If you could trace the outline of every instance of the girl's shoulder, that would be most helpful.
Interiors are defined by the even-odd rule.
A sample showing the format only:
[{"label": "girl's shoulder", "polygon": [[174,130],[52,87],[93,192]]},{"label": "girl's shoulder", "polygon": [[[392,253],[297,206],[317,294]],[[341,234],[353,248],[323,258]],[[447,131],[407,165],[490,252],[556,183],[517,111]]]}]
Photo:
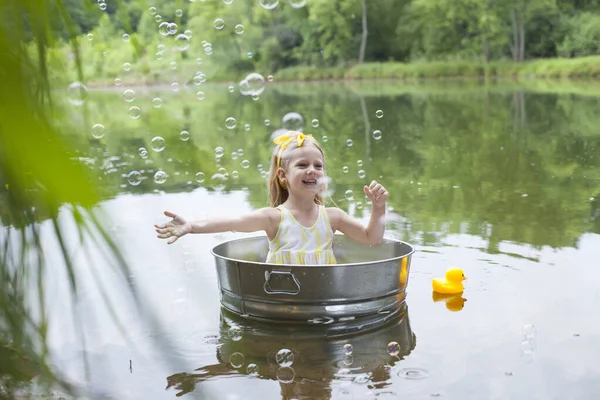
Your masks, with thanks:
[{"label": "girl's shoulder", "polygon": [[331,224],[333,225],[337,225],[337,222],[347,214],[344,211],[337,207],[325,207],[325,210],[329,219]]}]

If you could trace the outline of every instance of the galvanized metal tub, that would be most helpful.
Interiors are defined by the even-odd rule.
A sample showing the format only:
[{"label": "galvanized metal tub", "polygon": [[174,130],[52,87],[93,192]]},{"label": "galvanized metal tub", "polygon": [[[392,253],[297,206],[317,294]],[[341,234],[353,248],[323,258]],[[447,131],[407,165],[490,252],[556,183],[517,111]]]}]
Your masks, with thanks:
[{"label": "galvanized metal tub", "polygon": [[228,241],[215,246],[211,251],[215,258],[222,305],[229,310],[250,319],[289,323],[291,322],[321,324],[333,323],[375,314],[385,314],[397,309],[398,305],[404,303],[412,255],[415,249],[407,243],[392,239],[384,239],[378,246],[367,246],[359,244],[343,235],[335,235],[333,245],[338,265],[282,265],[264,263],[268,250],[268,240],[266,236],[251,237]]}]

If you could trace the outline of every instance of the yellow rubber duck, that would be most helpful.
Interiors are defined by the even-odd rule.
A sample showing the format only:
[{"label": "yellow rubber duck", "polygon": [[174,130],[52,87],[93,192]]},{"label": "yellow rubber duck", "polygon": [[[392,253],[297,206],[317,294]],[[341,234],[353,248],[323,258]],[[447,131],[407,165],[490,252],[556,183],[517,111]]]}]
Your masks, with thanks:
[{"label": "yellow rubber duck", "polygon": [[461,269],[454,267],[450,267],[446,272],[445,279],[439,278],[434,278],[432,282],[432,287],[434,292],[445,294],[454,294],[463,292],[464,288],[462,282],[462,281],[467,279]]}]

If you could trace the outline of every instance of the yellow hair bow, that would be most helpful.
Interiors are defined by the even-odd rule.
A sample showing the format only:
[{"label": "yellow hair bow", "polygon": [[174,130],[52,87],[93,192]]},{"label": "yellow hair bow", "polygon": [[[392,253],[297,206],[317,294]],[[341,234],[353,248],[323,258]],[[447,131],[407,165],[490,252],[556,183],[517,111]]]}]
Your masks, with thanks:
[{"label": "yellow hair bow", "polygon": [[283,152],[289,145],[294,139],[297,139],[298,147],[302,147],[303,143],[304,143],[305,139],[309,138],[311,140],[316,142],[312,135],[313,134],[305,135],[300,132],[292,132],[288,135],[281,135],[273,139],[274,144],[278,145],[281,144],[280,148],[277,155],[277,168],[281,167],[280,166],[281,156]]}]

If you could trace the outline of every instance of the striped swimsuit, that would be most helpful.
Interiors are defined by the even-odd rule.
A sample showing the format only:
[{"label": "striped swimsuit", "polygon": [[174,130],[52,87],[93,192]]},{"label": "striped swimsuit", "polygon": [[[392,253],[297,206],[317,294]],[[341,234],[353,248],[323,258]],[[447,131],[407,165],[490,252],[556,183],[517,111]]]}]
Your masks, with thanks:
[{"label": "striped swimsuit", "polygon": [[310,227],[305,227],[297,221],[289,210],[281,206],[276,207],[281,211],[281,217],[278,230],[276,235],[273,239],[269,241],[269,250],[266,261],[267,263],[276,264],[299,264],[304,265],[335,264],[336,260],[332,248],[332,243],[334,235],[324,206],[319,206],[319,213],[316,222]]}]

